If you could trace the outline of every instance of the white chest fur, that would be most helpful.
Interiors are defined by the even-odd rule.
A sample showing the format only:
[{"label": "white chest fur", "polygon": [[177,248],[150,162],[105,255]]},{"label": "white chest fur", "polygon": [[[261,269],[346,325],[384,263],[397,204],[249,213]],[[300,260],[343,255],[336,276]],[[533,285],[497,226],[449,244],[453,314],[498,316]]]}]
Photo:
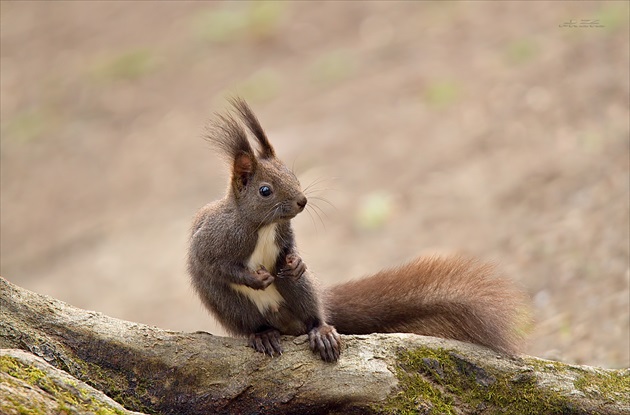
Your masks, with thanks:
[{"label": "white chest fur", "polygon": [[279,252],[279,248],[276,242],[276,230],[277,224],[271,224],[259,229],[257,242],[254,250],[248,261],[248,266],[250,270],[255,272],[263,265],[269,272],[274,273],[275,265]]},{"label": "white chest fur", "polygon": [[[263,266],[272,274],[275,270],[275,265],[280,249],[276,242],[276,224],[271,224],[259,229],[257,242],[254,250],[247,263],[248,268],[254,273]],[[255,290],[242,284],[231,284],[232,288],[248,297],[256,306],[261,313],[269,310],[276,311],[284,300],[273,283],[264,290]]]}]

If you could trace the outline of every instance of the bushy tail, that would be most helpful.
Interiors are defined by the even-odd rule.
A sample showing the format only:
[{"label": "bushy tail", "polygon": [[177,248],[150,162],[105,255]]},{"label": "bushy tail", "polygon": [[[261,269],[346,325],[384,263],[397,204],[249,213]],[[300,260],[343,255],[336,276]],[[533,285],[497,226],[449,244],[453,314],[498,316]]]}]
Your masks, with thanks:
[{"label": "bushy tail", "polygon": [[494,266],[471,259],[457,256],[419,258],[401,267],[382,271],[369,277],[340,284],[327,289],[325,302],[328,314],[328,323],[336,327],[337,331],[344,334],[365,334],[377,332],[404,332],[459,340],[479,344],[505,354],[514,354],[518,351],[529,316],[526,298],[509,280],[496,276]]}]

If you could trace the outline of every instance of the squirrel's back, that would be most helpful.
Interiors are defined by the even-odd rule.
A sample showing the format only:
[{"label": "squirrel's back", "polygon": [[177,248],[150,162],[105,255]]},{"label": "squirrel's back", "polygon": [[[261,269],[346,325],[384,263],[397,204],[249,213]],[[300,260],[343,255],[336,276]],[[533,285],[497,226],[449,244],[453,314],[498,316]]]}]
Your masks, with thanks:
[{"label": "squirrel's back", "polygon": [[376,332],[405,332],[460,340],[479,344],[503,353],[512,354],[517,352],[523,336],[522,329],[528,318],[525,297],[509,280],[497,276],[493,265],[458,256],[439,257],[435,256],[417,259],[401,267],[382,271],[372,276],[340,284],[327,289],[325,302],[330,323],[342,334],[366,334]]}]

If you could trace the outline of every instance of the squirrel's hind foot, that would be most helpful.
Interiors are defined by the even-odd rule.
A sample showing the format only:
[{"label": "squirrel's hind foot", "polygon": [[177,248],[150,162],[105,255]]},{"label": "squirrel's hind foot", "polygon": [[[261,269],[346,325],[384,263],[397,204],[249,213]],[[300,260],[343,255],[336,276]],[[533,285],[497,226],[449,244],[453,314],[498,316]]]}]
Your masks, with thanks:
[{"label": "squirrel's hind foot", "polygon": [[270,329],[252,334],[249,337],[249,346],[258,352],[266,354],[272,357],[276,354],[278,355],[282,355],[283,351],[280,341],[280,332],[275,329]]},{"label": "squirrel's hind foot", "polygon": [[312,329],[308,335],[311,350],[315,353],[319,353],[320,357],[327,362],[336,362],[339,358],[341,350],[341,339],[335,328],[332,326],[326,325],[322,325]]}]

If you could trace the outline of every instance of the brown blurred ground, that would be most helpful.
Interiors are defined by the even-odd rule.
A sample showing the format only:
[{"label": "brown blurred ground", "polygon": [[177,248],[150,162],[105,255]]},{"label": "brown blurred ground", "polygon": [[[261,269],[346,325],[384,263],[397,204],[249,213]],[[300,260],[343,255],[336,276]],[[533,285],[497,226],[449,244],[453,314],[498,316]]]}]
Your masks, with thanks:
[{"label": "brown blurred ground", "polygon": [[[226,171],[201,138],[205,122],[229,94],[240,93],[249,99],[283,159],[301,173],[303,185],[318,180],[317,190],[335,206],[318,201],[319,208],[294,220],[304,260],[325,284],[359,276],[426,252],[462,251],[496,261],[532,295],[537,323],[526,353],[574,362],[614,367],[629,366],[629,153],[628,2],[351,2],[311,3],[95,2],[1,2],[1,274],[12,282],[80,306],[122,318],[179,330],[220,332],[190,289],[185,269],[186,240],[190,219],[198,207],[223,194]],[[571,20],[596,19],[601,27],[561,27]]]}]

